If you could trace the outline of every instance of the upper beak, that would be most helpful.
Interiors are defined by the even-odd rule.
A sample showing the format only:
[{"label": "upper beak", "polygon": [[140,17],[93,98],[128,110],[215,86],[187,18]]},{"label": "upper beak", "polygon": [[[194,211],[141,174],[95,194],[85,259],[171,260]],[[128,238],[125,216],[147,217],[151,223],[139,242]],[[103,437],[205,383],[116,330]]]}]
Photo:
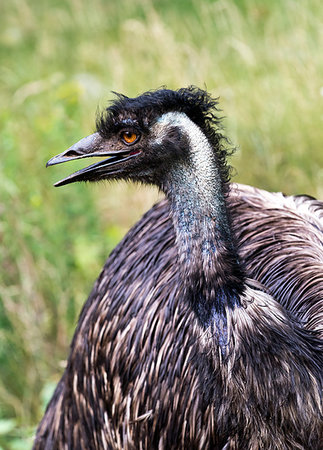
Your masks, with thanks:
[{"label": "upper beak", "polygon": [[124,161],[134,156],[128,152],[118,151],[107,151],[105,148],[103,139],[99,133],[95,133],[82,139],[63,152],[53,157],[47,162],[46,167],[78,159],[93,157],[102,157],[107,156],[107,158],[80,170],[57,182],[53,186],[60,186],[79,181],[92,181],[104,178],[108,171],[107,167],[115,165],[120,161]]}]

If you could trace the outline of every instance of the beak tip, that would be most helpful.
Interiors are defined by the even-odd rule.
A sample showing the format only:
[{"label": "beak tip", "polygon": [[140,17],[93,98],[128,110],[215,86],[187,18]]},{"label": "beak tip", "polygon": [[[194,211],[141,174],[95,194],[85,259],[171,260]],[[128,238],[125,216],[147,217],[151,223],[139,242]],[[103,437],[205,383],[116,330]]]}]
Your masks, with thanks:
[{"label": "beak tip", "polygon": [[61,180],[53,184],[54,187],[59,187],[65,184],[66,184],[68,183],[64,183],[65,179],[63,180]]},{"label": "beak tip", "polygon": [[54,161],[57,160],[57,156],[55,156],[53,157],[49,160],[48,160],[46,164],[46,168],[50,166],[55,165],[56,162]]}]

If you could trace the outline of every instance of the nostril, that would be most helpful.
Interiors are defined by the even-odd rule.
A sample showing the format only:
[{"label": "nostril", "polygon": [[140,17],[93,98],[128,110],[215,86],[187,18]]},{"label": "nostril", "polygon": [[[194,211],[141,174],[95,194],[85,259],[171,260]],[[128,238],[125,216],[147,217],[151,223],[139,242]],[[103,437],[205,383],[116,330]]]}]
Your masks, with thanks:
[{"label": "nostril", "polygon": [[81,152],[73,150],[69,150],[62,156],[67,157],[75,157],[83,155],[81,153]]}]

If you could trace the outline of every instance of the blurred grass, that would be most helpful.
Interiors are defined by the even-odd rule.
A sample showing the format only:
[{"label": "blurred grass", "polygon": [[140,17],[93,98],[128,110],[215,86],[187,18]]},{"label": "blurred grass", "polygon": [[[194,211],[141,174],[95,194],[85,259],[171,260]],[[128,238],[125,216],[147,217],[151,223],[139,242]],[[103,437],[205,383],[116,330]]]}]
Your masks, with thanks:
[{"label": "blurred grass", "polygon": [[112,89],[132,96],[162,85],[174,88],[195,84],[220,96],[227,133],[239,149],[232,161],[238,172],[235,180],[286,193],[307,193],[323,198],[323,162],[323,57],[322,7],[320,0],[298,1],[294,0],[186,1],[121,0],[117,1],[57,0],[15,0],[0,3],[0,125],[1,129],[0,198],[0,449],[25,449],[31,446],[31,436],[62,370],[79,311],[109,252],[132,224],[159,197],[155,191],[126,185],[72,185],[57,190],[52,187],[53,182],[81,166],[77,164],[45,170],[46,160],[93,130],[97,105],[104,106]]}]

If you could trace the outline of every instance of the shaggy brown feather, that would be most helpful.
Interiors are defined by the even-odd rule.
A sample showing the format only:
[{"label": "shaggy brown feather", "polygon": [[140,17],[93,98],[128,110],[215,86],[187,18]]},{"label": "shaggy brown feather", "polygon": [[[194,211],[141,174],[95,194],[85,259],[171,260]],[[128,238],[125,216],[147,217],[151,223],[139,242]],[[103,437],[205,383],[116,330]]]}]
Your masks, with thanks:
[{"label": "shaggy brown feather", "polygon": [[183,300],[173,224],[169,216],[169,203],[165,200],[153,207],[130,231],[109,257],[81,313],[72,344],[67,367],[38,429],[34,449],[242,449],[323,449],[322,393],[323,283],[323,204],[307,197],[286,197],[246,186],[232,185],[228,205],[231,212],[239,255],[249,278],[245,292],[243,307],[228,311],[229,351],[224,356],[214,344],[210,331],[203,331],[189,306]]}]

